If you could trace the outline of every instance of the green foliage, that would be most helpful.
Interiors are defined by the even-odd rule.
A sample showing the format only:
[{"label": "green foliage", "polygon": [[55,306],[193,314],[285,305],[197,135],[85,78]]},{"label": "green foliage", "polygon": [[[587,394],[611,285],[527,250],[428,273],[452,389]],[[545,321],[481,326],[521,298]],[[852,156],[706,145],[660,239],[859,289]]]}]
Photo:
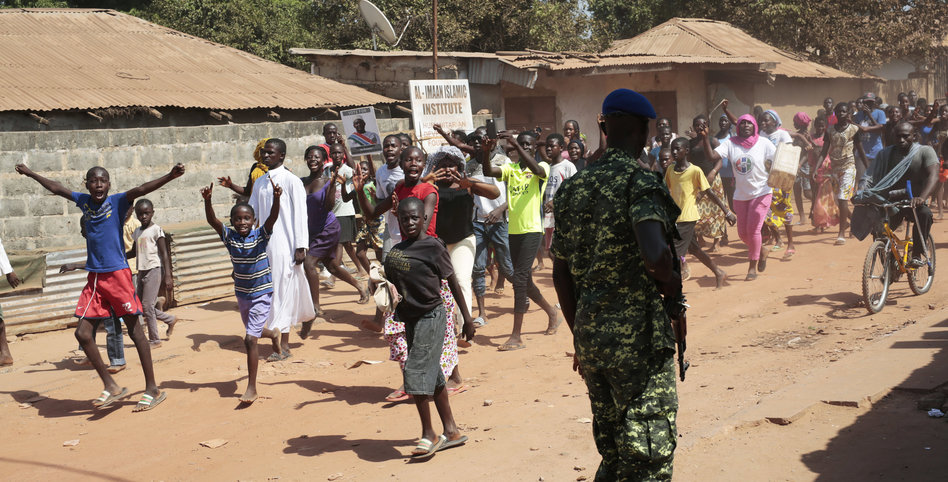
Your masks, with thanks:
[{"label": "green foliage", "polygon": [[781,48],[800,53],[820,63],[855,72],[865,72],[892,58],[905,57],[930,57],[935,54],[935,47],[948,32],[948,6],[944,0],[844,0],[830,1],[796,0],[710,0],[686,2],[679,0],[589,0],[589,7],[594,19],[593,36],[600,43],[632,37],[673,17],[709,18],[729,22],[761,40]]}]

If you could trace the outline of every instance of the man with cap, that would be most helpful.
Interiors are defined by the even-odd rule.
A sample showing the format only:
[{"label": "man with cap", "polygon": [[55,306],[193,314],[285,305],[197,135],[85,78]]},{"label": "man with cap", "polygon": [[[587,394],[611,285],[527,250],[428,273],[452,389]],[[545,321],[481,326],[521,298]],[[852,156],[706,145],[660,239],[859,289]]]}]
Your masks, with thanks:
[{"label": "man with cap", "polygon": [[603,102],[600,127],[607,136],[607,149],[600,159],[567,181],[556,194],[553,205],[558,224],[551,249],[554,256],[553,279],[563,313],[573,334],[575,351],[573,366],[586,381],[594,419],[593,435],[602,460],[595,480],[671,480],[676,437],[677,396],[673,358],[677,334],[685,337],[685,308],[678,260],[671,246],[676,233],[675,222],[680,212],[661,179],[638,165],[636,158],[648,139],[649,121],[657,116],[651,104],[643,95],[625,88],[611,92]]},{"label": "man with cap", "polygon": [[[887,120],[884,111],[878,108],[876,95],[871,92],[867,92],[861,99],[862,108],[853,116],[853,121],[862,127],[861,131],[863,149],[866,156],[867,162],[871,165],[873,161],[882,150],[883,146],[882,138]],[[855,179],[860,179],[868,166],[863,166],[857,161],[856,166],[857,171]]]}]

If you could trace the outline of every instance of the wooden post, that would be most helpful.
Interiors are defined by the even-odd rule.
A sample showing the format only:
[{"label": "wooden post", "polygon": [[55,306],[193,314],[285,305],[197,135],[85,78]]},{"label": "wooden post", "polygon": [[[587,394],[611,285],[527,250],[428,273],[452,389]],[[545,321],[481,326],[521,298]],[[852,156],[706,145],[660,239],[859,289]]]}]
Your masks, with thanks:
[{"label": "wooden post", "polygon": [[433,0],[433,27],[432,31],[433,37],[433,79],[438,80],[438,58],[437,54],[438,38],[438,26],[437,22],[438,16],[438,0]]}]

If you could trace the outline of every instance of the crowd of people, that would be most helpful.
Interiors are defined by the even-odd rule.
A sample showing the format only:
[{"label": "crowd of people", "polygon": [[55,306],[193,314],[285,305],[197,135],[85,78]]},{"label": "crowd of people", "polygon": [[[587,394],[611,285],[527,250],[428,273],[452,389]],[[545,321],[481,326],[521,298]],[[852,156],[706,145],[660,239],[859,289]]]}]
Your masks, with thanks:
[{"label": "crowd of people", "polygon": [[[245,185],[220,176],[217,184],[235,193],[228,228],[213,210],[214,183],[201,189],[206,218],[230,254],[250,376],[240,402],[251,405],[257,398],[258,339],[269,338],[273,348],[267,362],[290,358],[289,335],[296,325],[305,339],[321,316],[320,291],[340,280],[356,288],[359,304],[376,301],[376,315],[360,326],[383,335],[401,369],[401,383],[387,401],[414,400],[423,430],[412,456],[421,459],[466,442],[453,418],[448,396],[466,390],[459,368],[458,347],[469,346],[476,329],[489,323],[483,306],[488,287],[501,294],[505,281],[513,286],[513,321],[510,336],[498,349],[504,352],[526,348],[521,332],[531,300],[547,315],[546,335],[555,335],[564,318],[575,338],[574,366],[587,383],[594,416],[593,433],[603,459],[596,480],[671,478],[677,404],[672,356],[686,333],[683,281],[690,278],[689,253],[711,270],[720,289],[728,277],[713,259],[718,247],[729,245],[728,226],[735,226],[748,251],[748,282],[765,270],[769,252],[784,249],[785,260],[794,257],[793,230],[807,219],[817,232],[838,225],[837,246],[862,230],[850,229],[850,203],[857,191],[886,194],[909,178],[917,187],[917,236],[927,236],[933,218],[924,201],[933,198],[941,217],[946,171],[940,162],[948,136],[948,108],[899,94],[899,105],[879,106],[875,94],[836,104],[828,97],[814,116],[798,111],[789,130],[775,111],[758,109],[737,117],[724,99],[721,116],[696,115],[686,132],[676,133],[670,118],[657,118],[654,137],[648,133],[656,113],[644,95],[622,88],[606,96],[599,121],[599,148],[588,153],[588,140],[575,120],[565,121],[562,133],[493,131],[484,125],[469,133],[435,128],[448,144],[428,152],[403,133],[383,137],[381,164],[351,156],[335,124],[323,128],[324,144],[308,147],[303,155],[308,172],[289,172],[285,142],[275,137],[259,141]],[[90,272],[76,310],[76,339],[105,386],[93,405],[104,409],[129,393],[110,376],[125,367],[121,322],[125,324],[141,360],[146,389],[135,411],[150,411],[167,398],[155,379],[150,350],[160,345],[157,320],[165,321],[169,337],[177,320],[156,307],[161,283],[171,284],[165,232],[153,221],[155,206],[143,197],[186,173],[180,163],[166,175],[125,192],[111,194],[108,170],[93,166],[85,176],[86,193],[75,192],[20,165],[15,169],[52,193],[73,201],[81,210],[89,260],[82,266],[63,266]],[[791,188],[771,188],[771,166],[783,145],[801,148]],[[533,281],[533,273],[551,261],[557,302],[547,300]],[[101,358],[94,337],[100,321],[107,327],[109,366]],[[14,288],[19,282],[0,246],[0,270]],[[433,401],[445,428],[440,435],[433,429],[429,404]],[[0,332],[0,363],[13,363],[4,335]]]},{"label": "crowd of people", "polygon": [[[765,269],[770,252],[784,250],[783,259],[789,260],[796,254],[793,232],[807,224],[819,234],[832,227],[839,229],[834,244],[843,246],[850,237],[865,237],[865,233],[851,232],[852,204],[857,191],[871,185],[873,177],[869,169],[888,147],[900,146],[899,125],[908,125],[911,131],[911,141],[921,147],[926,167],[932,157],[937,165],[936,176],[915,183],[917,199],[931,199],[941,216],[945,207],[944,184],[948,174],[943,162],[948,129],[948,107],[918,99],[914,91],[899,94],[897,105],[881,105],[877,96],[870,92],[855,100],[836,103],[828,97],[816,113],[798,112],[792,118],[793,128],[784,127],[779,113],[758,107],[738,117],[730,111],[727,98],[721,104],[723,112],[717,117],[717,133],[711,136],[708,116],[701,114],[695,116],[688,131],[680,135],[674,132],[669,118],[659,118],[656,124],[657,133],[639,160],[640,166],[659,173],[683,212],[678,221],[679,240],[676,247],[685,280],[691,276],[685,254],[690,253],[712,271],[719,289],[727,277],[708,255],[729,242],[724,223],[736,224],[739,236],[748,248],[748,268],[745,280],[752,281]],[[771,166],[781,144],[796,146],[800,151],[794,182],[790,189],[773,188]],[[932,216],[928,207],[919,204],[919,220],[925,233],[930,228]]]}]

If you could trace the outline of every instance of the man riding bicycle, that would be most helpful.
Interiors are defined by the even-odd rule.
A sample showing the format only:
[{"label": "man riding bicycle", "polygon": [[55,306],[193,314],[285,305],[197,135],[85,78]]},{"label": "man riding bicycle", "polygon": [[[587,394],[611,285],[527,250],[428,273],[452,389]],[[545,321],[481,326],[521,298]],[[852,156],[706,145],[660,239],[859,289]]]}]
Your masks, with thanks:
[{"label": "man riding bicycle", "polygon": [[[933,217],[932,212],[926,202],[934,191],[938,181],[939,159],[932,147],[915,142],[914,126],[904,121],[897,124],[894,130],[895,145],[888,146],[875,158],[860,181],[859,192],[853,201],[878,197],[891,201],[906,197],[905,189],[908,181],[911,181],[913,197],[911,207],[902,208],[891,217],[892,226],[897,226],[903,219],[913,220],[917,219],[913,231],[912,259],[908,262],[908,267],[917,268],[923,266],[924,241],[930,233]],[[869,231],[856,232],[859,228],[857,219],[860,209],[853,212],[854,234],[862,240]]]}]

